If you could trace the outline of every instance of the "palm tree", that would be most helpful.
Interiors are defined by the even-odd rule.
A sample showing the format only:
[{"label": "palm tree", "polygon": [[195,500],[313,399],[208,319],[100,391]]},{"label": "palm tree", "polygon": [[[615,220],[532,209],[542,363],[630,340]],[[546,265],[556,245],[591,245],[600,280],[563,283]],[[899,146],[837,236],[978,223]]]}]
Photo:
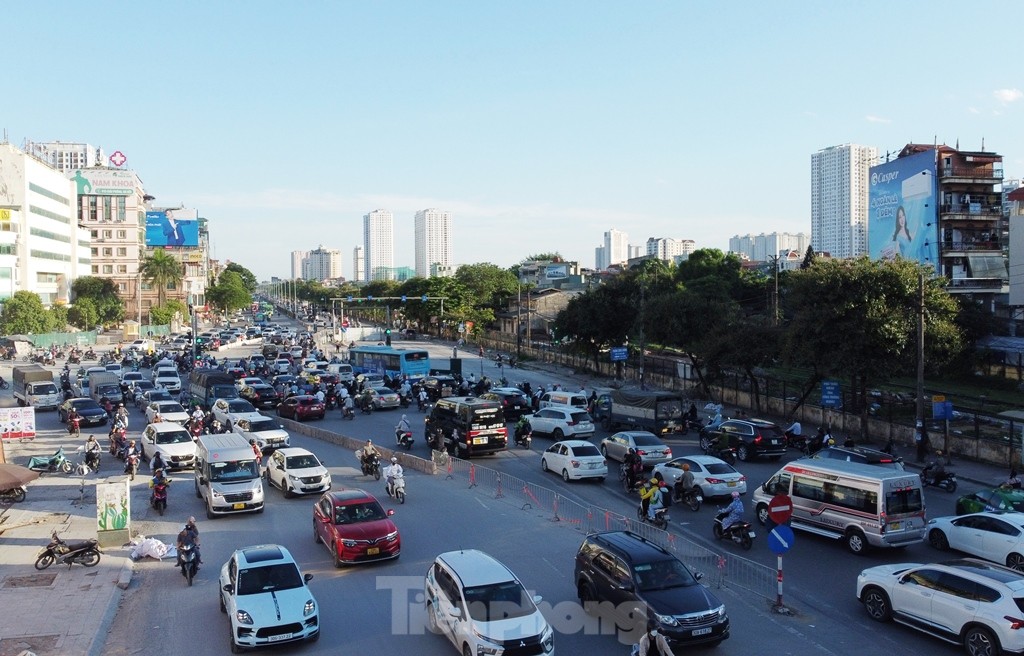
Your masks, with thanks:
[{"label": "palm tree", "polygon": [[153,255],[144,259],[140,267],[140,273],[145,281],[156,287],[158,294],[158,305],[163,307],[166,303],[166,295],[168,284],[173,283],[177,285],[183,280],[183,268],[181,263],[162,249],[158,248],[154,251]]}]

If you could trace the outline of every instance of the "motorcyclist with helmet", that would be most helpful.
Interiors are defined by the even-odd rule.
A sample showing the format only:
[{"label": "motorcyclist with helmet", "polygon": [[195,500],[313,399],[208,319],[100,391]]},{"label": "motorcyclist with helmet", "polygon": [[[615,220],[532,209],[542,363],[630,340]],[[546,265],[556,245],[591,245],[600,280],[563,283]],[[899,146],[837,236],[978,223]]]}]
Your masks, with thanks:
[{"label": "motorcyclist with helmet", "polygon": [[182,548],[186,545],[192,545],[196,559],[196,569],[204,563],[201,558],[200,547],[199,532],[196,523],[195,517],[189,517],[183,528],[179,533],[177,537],[178,559],[177,565],[180,567],[181,563],[181,554]]},{"label": "motorcyclist with helmet", "polygon": [[735,491],[732,494],[732,500],[725,510],[729,512],[722,522],[723,531],[728,531],[732,525],[742,520],[744,509],[741,497],[739,492]]},{"label": "motorcyclist with helmet", "polygon": [[660,632],[658,623],[654,620],[649,620],[647,624],[647,630],[640,639],[635,652],[636,656],[675,656],[665,636]]},{"label": "motorcyclist with helmet", "polygon": [[694,475],[693,474],[688,463],[684,463],[682,468],[683,473],[674,485],[675,495],[677,499],[682,499],[686,493],[693,489],[695,485]]},{"label": "motorcyclist with helmet", "polygon": [[398,458],[393,455],[388,466],[384,468],[383,474],[386,480],[386,486],[389,496],[393,496],[396,479],[404,476],[404,471],[402,467],[398,462]]},{"label": "motorcyclist with helmet", "polygon": [[376,448],[373,444],[372,440],[368,439],[366,445],[361,449],[360,460],[364,468],[368,468],[374,456],[379,457],[380,455]]},{"label": "motorcyclist with helmet", "polygon": [[628,450],[623,460],[623,462],[626,467],[627,486],[630,490],[635,487],[642,472],[642,458],[637,454],[635,449],[631,447]]},{"label": "motorcyclist with helmet", "polygon": [[644,515],[647,516],[652,499],[659,489],[659,480],[656,478],[652,478],[648,481],[646,481],[640,489],[641,510]]},{"label": "motorcyclist with helmet", "polygon": [[651,496],[646,515],[649,521],[654,521],[658,511],[667,507],[669,490],[664,480],[651,479],[658,481],[652,489]]}]

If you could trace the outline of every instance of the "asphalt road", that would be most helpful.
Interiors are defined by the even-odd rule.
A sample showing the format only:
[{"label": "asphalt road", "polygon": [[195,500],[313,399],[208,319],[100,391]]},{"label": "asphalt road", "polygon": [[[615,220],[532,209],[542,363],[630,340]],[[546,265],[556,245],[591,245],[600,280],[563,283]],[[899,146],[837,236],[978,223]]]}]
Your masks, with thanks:
[{"label": "asphalt road", "polygon": [[[228,625],[217,609],[216,575],[233,548],[276,541],[291,549],[304,571],[315,574],[310,586],[322,606],[323,638],[315,645],[275,648],[266,653],[383,653],[395,650],[424,655],[456,653],[442,638],[425,633],[422,606],[422,577],[436,553],[466,547],[483,549],[510,565],[528,588],[543,596],[559,653],[626,654],[629,646],[577,610],[572,580],[573,556],[583,536],[563,523],[555,523],[508,500],[493,499],[485,491],[413,472],[407,475],[409,499],[403,507],[393,504],[383,492],[383,484],[358,475],[353,452],[303,436],[293,436],[293,444],[315,451],[332,471],[335,486],[362,487],[378,495],[385,507],[392,507],[403,538],[403,557],[389,563],[335,570],[325,547],[313,543],[311,527],[313,498],[284,499],[277,489],[268,488],[266,513],[206,521],[200,501],[192,495],[191,473],[175,474],[166,517],[157,517],[146,504],[145,482],[137,481],[133,501],[133,530],[170,542],[188,514],[200,518],[205,566],[191,590],[170,562],[141,561],[110,632],[105,654],[136,654],[160,646],[161,651],[212,654],[227,653]],[[714,590],[729,608],[733,635],[714,652],[726,654],[848,654],[896,652],[937,656],[961,652],[955,647],[895,625],[880,626],[869,620],[853,596],[856,576],[863,567],[892,562],[929,562],[946,558],[924,543],[898,551],[875,551],[860,557],[847,553],[840,543],[798,532],[794,549],[785,556],[785,602],[795,613],[788,617],[772,614],[769,604],[740,590]],[[614,473],[605,483],[567,483],[539,469],[540,452],[551,440],[537,439],[531,452],[518,449],[475,461],[478,466],[493,468],[576,499],[629,515],[636,503],[618,488]],[[714,499],[697,513],[673,507],[673,531],[729,556],[741,556],[774,568],[777,560],[767,547],[763,528],[750,552],[712,540],[710,529],[716,504]],[[414,408],[357,416],[355,421],[342,421],[337,410],[316,425],[350,436],[393,445],[393,428],[404,411],[414,423],[423,417]],[[540,371],[504,370],[511,382],[581,384],[581,380],[556,379]],[[768,479],[780,463],[739,463],[750,488]],[[952,514],[955,496],[928,489],[928,516]],[[472,357],[466,370],[498,377],[498,368]],[[694,440],[672,441],[675,455],[698,452]],[[427,346],[438,357],[450,356],[451,345]],[[428,455],[419,429],[413,454]],[[131,434],[142,429],[144,418],[133,412]],[[55,415],[39,414],[39,426],[48,429]],[[230,352],[233,359],[255,347]],[[599,430],[595,443],[607,434]]]}]

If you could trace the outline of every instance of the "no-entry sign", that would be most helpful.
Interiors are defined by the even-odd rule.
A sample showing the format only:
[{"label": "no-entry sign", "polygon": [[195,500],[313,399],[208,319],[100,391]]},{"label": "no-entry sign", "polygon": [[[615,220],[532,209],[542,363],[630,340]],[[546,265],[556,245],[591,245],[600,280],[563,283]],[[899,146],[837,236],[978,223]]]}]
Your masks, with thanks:
[{"label": "no-entry sign", "polygon": [[778,525],[784,524],[790,520],[792,513],[792,500],[787,494],[776,494],[769,503],[768,508],[768,514],[771,521]]}]

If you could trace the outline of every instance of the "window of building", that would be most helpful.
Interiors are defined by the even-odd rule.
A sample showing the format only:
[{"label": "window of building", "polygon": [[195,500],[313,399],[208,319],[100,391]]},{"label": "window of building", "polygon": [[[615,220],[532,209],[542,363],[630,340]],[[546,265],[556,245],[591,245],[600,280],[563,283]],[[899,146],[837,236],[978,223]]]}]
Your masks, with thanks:
[{"label": "window of building", "polygon": [[117,210],[116,220],[119,222],[125,222],[126,218],[126,198],[122,196],[117,198],[117,203],[116,212]]},{"label": "window of building", "polygon": [[91,239],[95,239],[94,240],[99,238],[99,232],[96,230],[92,230],[91,229],[90,234]]},{"label": "window of building", "polygon": [[113,217],[113,210],[112,205],[113,197],[109,196],[103,196],[103,215],[102,220],[107,221],[112,221]]},{"label": "window of building", "polygon": [[176,283],[173,281],[169,281],[167,284],[166,288],[169,290],[176,290]]},{"label": "window of building", "polygon": [[120,257],[126,257],[127,255],[127,248],[122,247],[118,247],[120,248],[117,248],[117,256]]},{"label": "window of building", "polygon": [[121,294],[125,294],[127,290],[127,286],[125,282],[121,282],[117,284],[118,288],[118,292]]},{"label": "window of building", "polygon": [[117,265],[117,273],[122,274],[127,274],[127,265]]},{"label": "window of building", "polygon": [[102,233],[102,238],[105,239],[110,239],[112,234],[113,233],[109,230],[103,230]]},{"label": "window of building", "polygon": [[103,274],[109,275],[113,274],[113,265],[103,265],[102,270]]},{"label": "window of building", "polygon": [[99,249],[97,248],[91,248],[90,250],[92,258],[93,257],[97,257],[99,253]]},{"label": "window of building", "polygon": [[91,273],[94,274],[99,274],[99,266],[97,265],[91,265]]},{"label": "window of building", "polygon": [[108,247],[102,249],[104,258],[105,257],[111,257],[113,253],[113,249]]},{"label": "window of building", "polygon": [[118,230],[116,234],[117,234],[117,239],[125,239],[127,234],[125,230]]},{"label": "window of building", "polygon": [[37,272],[36,276],[37,280],[37,283],[57,283],[59,278],[59,274],[55,273]]}]

